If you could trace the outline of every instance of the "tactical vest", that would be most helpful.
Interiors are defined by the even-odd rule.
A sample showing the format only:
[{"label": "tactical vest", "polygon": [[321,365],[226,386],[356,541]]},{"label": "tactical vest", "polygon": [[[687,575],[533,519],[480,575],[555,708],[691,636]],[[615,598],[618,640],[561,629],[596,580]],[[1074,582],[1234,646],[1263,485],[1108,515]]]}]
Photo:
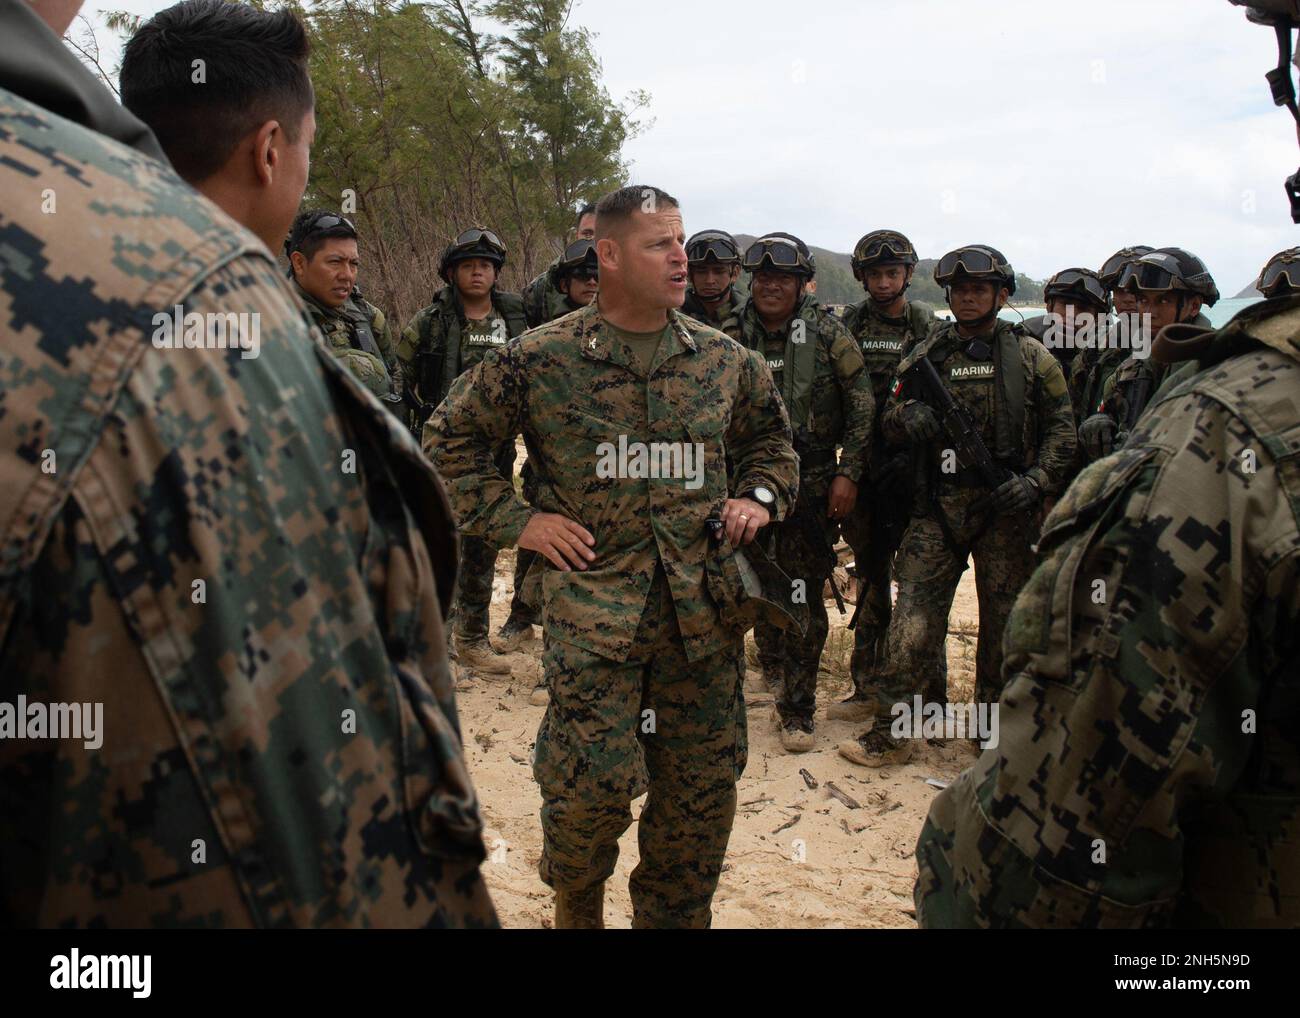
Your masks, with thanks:
[{"label": "tactical vest", "polygon": [[[433,319],[440,318],[443,340],[441,347],[443,354],[438,391],[434,403],[439,404],[445,399],[452,385],[461,372],[461,327],[462,309],[461,302],[450,285],[437,292],[431,307],[431,312],[422,319],[418,352],[433,351]],[[513,339],[528,329],[522,299],[517,295],[493,290],[491,298],[492,307],[506,323],[508,338]]]},{"label": "tactical vest", "polygon": [[[1020,466],[1025,463],[1024,430],[1026,411],[1026,373],[1021,347],[1022,330],[1018,326],[999,320],[993,334],[991,359],[994,370],[994,448],[989,451],[999,462]],[[899,364],[898,377],[902,377],[910,366],[937,346],[943,345],[951,351],[965,347],[969,342],[956,336],[955,323],[944,323],[909,352]],[[908,397],[918,398],[909,390]]]},{"label": "tactical vest", "polygon": [[[804,296],[786,328],[784,359],[780,389],[796,438],[806,435],[809,428],[813,385],[816,374],[817,345],[820,341],[821,310],[813,297]],[[733,316],[745,346],[765,356],[763,340],[766,334],[751,298],[742,305]]]}]

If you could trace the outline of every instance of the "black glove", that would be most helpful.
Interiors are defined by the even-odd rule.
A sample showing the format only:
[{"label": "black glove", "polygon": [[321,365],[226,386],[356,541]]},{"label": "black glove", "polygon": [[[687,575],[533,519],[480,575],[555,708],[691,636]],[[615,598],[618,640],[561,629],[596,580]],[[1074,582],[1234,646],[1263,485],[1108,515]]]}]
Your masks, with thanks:
[{"label": "black glove", "polygon": [[1115,422],[1108,414],[1098,413],[1087,418],[1079,428],[1079,439],[1090,459],[1095,460],[1110,454],[1114,447],[1116,428]]},{"label": "black glove", "polygon": [[1024,475],[1014,475],[993,491],[993,500],[1000,513],[1010,514],[1029,510],[1037,507],[1041,499],[1041,490],[1034,480]]},{"label": "black glove", "polygon": [[900,423],[910,442],[918,444],[930,441],[940,434],[941,426],[938,416],[929,406],[921,402],[914,402],[903,406],[900,416]]}]

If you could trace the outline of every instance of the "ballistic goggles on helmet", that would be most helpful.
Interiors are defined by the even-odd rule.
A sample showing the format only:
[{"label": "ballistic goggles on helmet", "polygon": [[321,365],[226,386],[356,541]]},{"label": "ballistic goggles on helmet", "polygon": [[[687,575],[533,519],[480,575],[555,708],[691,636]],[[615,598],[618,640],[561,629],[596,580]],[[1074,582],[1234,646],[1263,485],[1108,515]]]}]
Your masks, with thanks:
[{"label": "ballistic goggles on helmet", "polygon": [[1132,262],[1154,250],[1151,246],[1140,245],[1121,249],[1107,259],[1098,272],[1098,276],[1104,286],[1110,289],[1114,289],[1120,276],[1125,268]]},{"label": "ballistic goggles on helmet", "polygon": [[740,253],[735,241],[730,235],[722,231],[709,230],[698,233],[689,238],[686,245],[686,250],[689,266],[699,265],[711,260],[724,264],[733,264],[741,262]]},{"label": "ballistic goggles on helmet", "polygon": [[1217,301],[1219,294],[1209,274],[1194,256],[1182,251],[1186,258],[1180,259],[1173,249],[1158,249],[1148,253],[1126,266],[1120,276],[1117,288],[1129,290],[1158,291],[1183,291],[1202,297],[1208,307]]},{"label": "ballistic goggles on helmet", "polygon": [[910,241],[903,235],[894,231],[883,230],[873,232],[861,238],[853,252],[852,263],[855,268],[863,268],[872,265],[893,263],[907,265],[915,265],[918,260],[916,253]]},{"label": "ballistic goggles on helmet", "polygon": [[1256,288],[1267,297],[1274,297],[1293,292],[1300,292],[1300,248],[1292,248],[1274,255],[1265,266],[1255,284]]},{"label": "ballistic goggles on helmet", "polygon": [[1070,268],[1056,273],[1044,286],[1045,299],[1063,298],[1073,295],[1081,297],[1103,308],[1109,307],[1109,292],[1095,273],[1090,270],[1077,268]]},{"label": "ballistic goggles on helmet", "polygon": [[1000,253],[990,247],[958,247],[956,251],[950,251],[939,260],[939,264],[935,265],[935,281],[941,286],[947,286],[958,276],[966,276],[976,280],[996,281],[1014,293],[1015,287],[1015,274]]},{"label": "ballistic goggles on helmet", "polygon": [[815,273],[809,257],[794,241],[774,236],[768,236],[757,240],[745,251],[742,263],[744,269],[752,274],[764,269],[810,276]]},{"label": "ballistic goggles on helmet", "polygon": [[596,278],[598,271],[598,261],[594,241],[587,239],[580,239],[570,244],[565,248],[558,267],[559,275],[575,278]]}]

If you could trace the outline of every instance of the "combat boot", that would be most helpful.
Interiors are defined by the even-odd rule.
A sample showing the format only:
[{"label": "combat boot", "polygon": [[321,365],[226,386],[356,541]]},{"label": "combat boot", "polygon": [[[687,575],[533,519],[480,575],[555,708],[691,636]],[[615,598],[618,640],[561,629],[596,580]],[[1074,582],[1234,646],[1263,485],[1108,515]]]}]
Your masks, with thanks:
[{"label": "combat boot", "polygon": [[576,891],[556,889],[554,929],[604,929],[603,908],[604,881],[590,887]]},{"label": "combat boot", "polygon": [[855,693],[844,700],[827,707],[826,716],[828,720],[860,722],[869,722],[874,720],[877,709],[877,702],[875,697],[864,697]]},{"label": "combat boot", "polygon": [[533,638],[533,625],[515,614],[511,613],[496,634],[496,647],[501,654],[517,652],[527,641]]},{"label": "combat boot", "polygon": [[475,639],[467,638],[457,635],[454,639],[456,657],[462,669],[487,675],[507,676],[512,673],[511,665],[492,650],[486,638],[482,637]]},{"label": "combat boot", "polygon": [[886,728],[874,728],[856,739],[841,742],[837,748],[840,755],[851,762],[866,767],[879,767],[907,762],[911,757],[915,747],[911,740],[902,740],[895,738]]},{"label": "combat boot", "polygon": [[813,749],[815,744],[812,719],[800,718],[789,718],[779,722],[780,728],[780,737],[783,748],[790,753],[800,753],[807,752]]}]

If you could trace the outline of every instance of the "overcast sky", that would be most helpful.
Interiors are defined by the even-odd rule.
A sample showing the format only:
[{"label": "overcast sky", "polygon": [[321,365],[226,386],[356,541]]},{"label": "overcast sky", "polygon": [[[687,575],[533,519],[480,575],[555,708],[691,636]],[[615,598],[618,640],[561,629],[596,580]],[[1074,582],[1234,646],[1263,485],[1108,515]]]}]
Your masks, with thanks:
[{"label": "overcast sky", "polygon": [[[750,2],[579,0],[571,20],[592,30],[609,92],[617,99],[638,88],[649,92],[651,126],[625,148],[635,182],[656,184],[680,198],[688,232],[710,227],[751,234],[783,229],[821,247],[848,252],[861,234],[880,226],[903,230],[926,258],[963,243],[984,242],[1000,248],[1017,269],[1039,279],[1071,264],[1094,267],[1123,244],[1180,245],[1201,256],[1228,297],[1248,283],[1273,252],[1300,243],[1281,185],[1300,163],[1294,121],[1271,101],[1264,73],[1276,63],[1275,37],[1225,0],[1000,0],[754,0]],[[170,0],[109,0],[145,15],[170,6]]]}]

